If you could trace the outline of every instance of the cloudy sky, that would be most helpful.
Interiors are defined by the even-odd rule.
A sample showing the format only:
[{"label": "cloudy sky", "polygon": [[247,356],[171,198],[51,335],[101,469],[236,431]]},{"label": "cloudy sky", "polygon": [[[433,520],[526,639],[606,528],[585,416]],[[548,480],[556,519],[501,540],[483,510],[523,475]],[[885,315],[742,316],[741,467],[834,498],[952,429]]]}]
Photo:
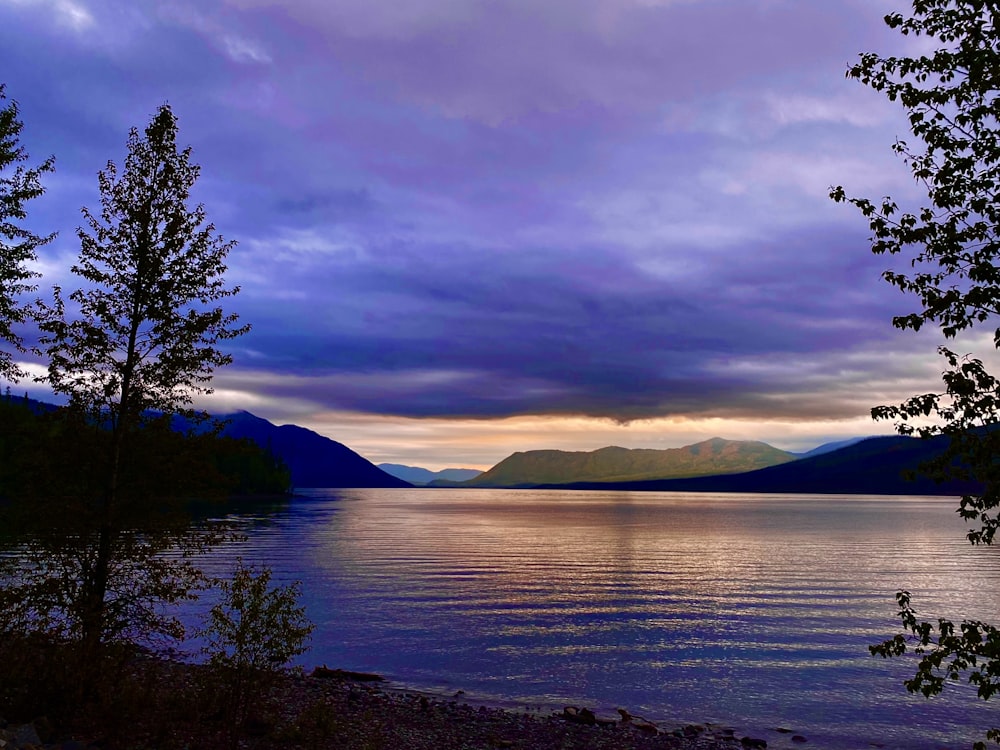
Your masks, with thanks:
[{"label": "cloudy sky", "polygon": [[801,451],[831,439],[892,430],[869,419],[870,407],[934,387],[939,370],[932,338],[894,332],[889,320],[913,304],[879,279],[887,259],[870,256],[865,223],[852,208],[829,201],[828,186],[842,183],[854,196],[915,196],[908,173],[889,146],[907,131],[901,110],[843,75],[860,52],[904,49],[880,18],[903,3],[880,0],[22,0],[0,0],[0,80],[20,106],[24,143],[35,161],[55,154],[57,171],[46,179],[47,194],[29,205],[33,227],[60,234],[41,256],[42,292],[56,282],[69,286],[81,206],[98,206],[96,173],[110,159],[122,163],[128,129],[145,126],[160,104],[169,103],[202,171],[196,194],[223,236],[237,240],[227,277],[243,289],[232,305],[254,329],[231,346],[236,363],[216,375],[211,410],[247,409],[278,423],[297,422],[343,442],[374,461],[487,468],[514,451],[538,448],[675,447],[712,436],[759,440]]}]

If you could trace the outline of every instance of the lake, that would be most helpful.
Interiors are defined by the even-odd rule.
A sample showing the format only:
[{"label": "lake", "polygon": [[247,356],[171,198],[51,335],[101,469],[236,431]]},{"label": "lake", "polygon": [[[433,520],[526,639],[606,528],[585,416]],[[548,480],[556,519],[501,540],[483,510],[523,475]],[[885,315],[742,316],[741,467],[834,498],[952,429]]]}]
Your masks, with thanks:
[{"label": "lake", "polygon": [[1000,549],[972,547],[963,537],[967,526],[954,512],[958,502],[951,498],[416,489],[412,490],[311,490],[285,507],[238,516],[249,539],[215,551],[205,567],[223,574],[236,556],[273,567],[276,581],[302,580],[304,605],[316,625],[311,648],[300,663],[382,673],[397,685],[508,706],[585,705],[611,717],[618,706],[668,726],[710,720],[768,740],[770,747],[792,747],[778,726],[807,736],[810,747],[855,748],[877,743],[887,748],[967,747],[1000,717],[966,685],[951,686],[933,700],[907,694],[900,681],[913,674],[906,661],[872,658],[866,647],[898,632],[894,592],[909,589],[920,616],[1000,620]]}]

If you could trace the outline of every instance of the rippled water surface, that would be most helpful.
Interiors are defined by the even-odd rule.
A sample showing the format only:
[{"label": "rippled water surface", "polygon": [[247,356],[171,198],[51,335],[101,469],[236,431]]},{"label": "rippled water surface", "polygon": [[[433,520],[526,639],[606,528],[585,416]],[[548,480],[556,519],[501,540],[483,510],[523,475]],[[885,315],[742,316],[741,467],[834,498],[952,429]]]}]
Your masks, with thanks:
[{"label": "rippled water surface", "polygon": [[869,657],[866,646],[896,633],[894,591],[909,588],[921,616],[1000,620],[1000,549],[969,546],[953,498],[794,496],[423,489],[419,490],[316,490],[273,513],[245,516],[250,540],[216,552],[209,565],[221,572],[235,555],[273,566],[277,580],[301,579],[307,612],[317,626],[305,663],[379,672],[402,684],[509,704],[587,705],[611,715],[618,706],[665,723],[714,721],[765,737],[774,748],[790,741],[771,730],[782,726],[808,736],[811,747],[964,747],[1000,720],[997,710],[962,685],[931,701],[908,695],[901,685],[908,665]]}]

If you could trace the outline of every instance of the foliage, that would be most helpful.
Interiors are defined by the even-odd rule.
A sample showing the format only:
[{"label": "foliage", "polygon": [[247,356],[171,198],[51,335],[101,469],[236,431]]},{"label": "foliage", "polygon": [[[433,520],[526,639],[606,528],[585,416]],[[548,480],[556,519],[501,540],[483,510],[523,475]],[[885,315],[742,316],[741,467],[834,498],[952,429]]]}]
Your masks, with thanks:
[{"label": "foliage", "polygon": [[[982,0],[914,0],[912,17],[893,12],[885,17],[887,25],[903,34],[926,38],[936,45],[935,51],[915,57],[882,57],[874,53],[863,54],[847,75],[899,102],[906,110],[915,145],[899,139],[894,147],[928,197],[925,206],[903,211],[890,196],[877,201],[847,197],[842,186],[831,189],[831,198],[855,205],[868,220],[873,253],[908,256],[910,271],[891,269],[882,275],[892,285],[920,300],[917,311],[892,319],[898,329],[918,331],[928,325],[937,327],[948,341],[980,325],[995,326],[1000,307],[999,224],[1000,213],[1000,5]],[[996,427],[1000,410],[1000,385],[980,359],[942,346],[938,349],[945,362],[942,392],[915,395],[902,404],[873,408],[875,419],[894,419],[901,434],[948,435],[952,441],[946,454],[925,469],[936,478],[971,478],[983,484],[983,492],[961,497],[960,516],[979,525],[967,534],[973,544],[991,544],[999,523],[996,510],[1000,503],[1000,436]],[[916,676],[905,684],[910,691],[930,696],[939,693],[947,680],[959,680],[964,673],[985,700],[994,695],[1000,670],[997,629],[978,621],[926,623],[917,620],[908,591],[897,594],[904,633],[871,648],[872,653],[887,657],[904,654],[910,642],[920,658]],[[1000,327],[993,328],[993,347],[1000,347]],[[1000,741],[1000,731],[993,729],[987,738]]]},{"label": "foliage", "polygon": [[212,437],[208,445],[217,471],[229,479],[230,485],[229,490],[232,494],[244,497],[258,495],[281,495],[289,491],[291,484],[290,470],[283,460],[270,451],[263,448],[249,438],[224,437]]},{"label": "foliage", "polygon": [[67,321],[61,289],[55,288],[55,303],[41,325],[50,363],[47,381],[56,393],[66,394],[75,402],[108,418],[113,432],[126,432],[135,427],[145,411],[174,413],[189,405],[194,394],[212,390],[206,386],[214,369],[231,363],[231,356],[216,348],[219,341],[245,334],[248,326],[236,327],[237,316],[210,305],[239,291],[224,284],[225,258],[235,244],[218,237],[201,204],[189,209],[187,202],[200,170],[190,162],[190,148],[178,152],[176,144],[177,122],[169,107],[163,105],[142,136],[133,128],[128,139],[128,152],[121,175],[113,161],[98,176],[101,199],[100,217],[83,208],[90,231],[78,229],[81,246],[79,262],[71,268],[86,284],[68,296],[79,310],[77,319]]},{"label": "foliage", "polygon": [[298,582],[285,586],[271,586],[271,572],[269,568],[257,569],[245,565],[240,558],[230,579],[217,582],[222,592],[221,600],[210,611],[207,624],[201,634],[208,640],[204,652],[209,658],[209,663],[222,676],[225,701],[224,711],[234,729],[240,726],[258,704],[275,673],[293,657],[305,652],[305,644],[313,628],[305,615],[305,609],[297,605],[300,590]]},{"label": "foliage", "polygon": [[134,640],[147,646],[172,643],[183,631],[168,604],[188,599],[209,583],[191,555],[221,539],[229,530],[218,523],[192,530],[186,499],[197,498],[196,509],[218,517],[224,497],[235,491],[269,492],[271,487],[288,487],[287,470],[267,474],[275,459],[252,443],[219,437],[214,432],[180,433],[165,418],[149,422],[129,441],[129,457],[123,464],[118,510],[118,526],[108,578],[108,607],[104,624],[101,666],[85,684],[80,673],[88,667],[76,645],[82,638],[85,596],[82,589],[94,564],[103,472],[111,433],[104,427],[78,418],[80,414],[9,396],[0,400],[0,613],[0,703],[31,720],[43,705],[51,719],[64,718],[86,697],[88,716],[115,716],[121,711],[121,658],[130,656]]},{"label": "foliage", "polygon": [[[4,560],[17,570],[0,571],[5,584],[0,594],[7,616],[0,626],[0,635],[43,632],[61,640],[82,641],[91,611],[95,569],[102,552],[100,542],[103,512],[103,494],[111,437],[110,431],[83,418],[77,410],[58,410],[20,420],[17,449],[11,454],[9,496],[0,518],[17,554]],[[204,441],[175,433],[163,418],[138,431],[126,446],[105,576],[106,600],[98,638],[102,644],[177,638],[183,633],[179,623],[163,606],[189,598],[205,581],[192,559],[194,555],[222,538],[222,527],[192,531],[183,503],[184,498],[216,496],[225,490],[227,480],[216,472],[212,455],[202,449]],[[0,414],[25,410],[13,405],[0,410]]]},{"label": "foliage", "polygon": [[35,510],[52,509],[32,531],[21,549],[23,565],[9,581],[22,588],[26,617],[79,644],[84,668],[95,668],[106,645],[121,640],[179,637],[179,624],[164,613],[164,606],[191,596],[205,580],[190,558],[222,538],[212,530],[192,534],[181,511],[185,498],[219,483],[219,476],[198,454],[194,435],[183,441],[168,426],[173,415],[185,410],[195,393],[206,392],[213,369],[231,360],[217,345],[247,330],[214,303],[237,292],[224,284],[225,259],[233,244],[218,238],[201,205],[187,206],[200,168],[190,163],[190,149],[177,151],[177,121],[168,106],[161,106],[141,136],[134,128],[127,141],[128,151],[121,174],[113,161],[98,176],[101,201],[100,215],[82,209],[89,229],[78,229],[81,252],[73,269],[82,286],[68,295],[73,318],[58,286],[51,305],[39,303],[38,322],[49,363],[46,381],[54,392],[68,395],[70,404],[55,415],[39,448],[24,454],[44,467],[55,455],[66,464],[53,472],[27,471],[21,476],[34,478],[18,494],[36,500]]},{"label": "foliage", "polygon": [[[55,235],[39,236],[18,223],[27,218],[25,203],[44,194],[40,176],[54,170],[54,160],[51,156],[35,168],[26,168],[23,164],[29,157],[19,140],[24,125],[18,118],[18,108],[15,100],[0,109],[0,338],[22,351],[22,341],[11,326],[25,322],[27,312],[25,306],[19,302],[19,296],[36,288],[29,282],[37,275],[27,265],[36,258],[35,250],[50,241]],[[10,352],[0,349],[0,378],[15,380],[21,373],[14,363]],[[0,104],[6,99],[4,85],[0,83]]]},{"label": "foliage", "polygon": [[285,665],[291,658],[304,652],[304,644],[312,629],[305,617],[305,609],[297,606],[300,584],[272,587],[270,583],[272,574],[269,568],[258,570],[238,560],[232,576],[218,582],[222,595],[221,601],[211,609],[205,632],[209,642],[206,651],[213,665],[240,671],[269,671]]},{"label": "foliage", "polygon": [[[915,610],[911,606],[911,593],[901,590],[897,595],[903,627],[913,638],[900,634],[880,644],[870,647],[872,654],[887,658],[903,655],[910,646],[916,654],[921,656],[915,676],[904,683],[908,691],[930,697],[941,693],[948,679],[957,681],[963,672],[969,672],[968,681],[977,688],[978,697],[988,700],[1000,691],[1000,629],[981,621],[965,621],[957,628],[947,619],[939,619],[936,625],[918,620]],[[987,732],[987,738],[1000,743],[1000,730],[992,729]],[[977,743],[976,748],[984,748],[983,743]]]},{"label": "foliage", "polygon": [[[229,506],[238,499],[285,495],[290,485],[289,470],[282,460],[251,440],[220,436],[216,430],[198,431],[172,420],[147,418],[140,441],[127,481],[129,488],[121,494],[127,498],[144,497],[143,503],[155,503],[162,509],[178,504],[175,499],[194,500],[192,509],[218,515],[222,501]],[[63,502],[62,497],[100,495],[100,485],[95,483],[95,464],[107,450],[108,431],[71,419],[71,414],[51,405],[8,394],[0,397],[0,509],[6,500],[8,515],[0,514],[0,547],[5,533],[17,530],[9,512],[16,511],[24,516],[24,524],[40,518],[47,504]]]}]

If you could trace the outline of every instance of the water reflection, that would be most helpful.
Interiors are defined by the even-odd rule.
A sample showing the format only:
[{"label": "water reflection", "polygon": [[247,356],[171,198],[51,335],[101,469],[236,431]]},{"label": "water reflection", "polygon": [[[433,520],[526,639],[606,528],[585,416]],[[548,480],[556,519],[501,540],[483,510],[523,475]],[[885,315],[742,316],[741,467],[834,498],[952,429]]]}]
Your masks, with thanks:
[{"label": "water reflection", "polygon": [[903,586],[914,592],[921,615],[999,619],[998,550],[968,546],[953,500],[934,498],[872,498],[437,490],[313,491],[313,496],[271,516],[249,518],[249,543],[220,552],[211,564],[222,565],[236,554],[273,565],[279,580],[303,578],[307,608],[318,625],[308,662],[381,672],[410,683],[515,701],[585,702],[610,712],[619,705],[668,721],[726,721],[751,729],[794,724],[825,746],[848,747],[875,741],[909,747],[961,746],[977,736],[969,727],[988,726],[981,705],[955,697],[928,703],[905,694],[900,685],[906,665],[870,659],[865,646],[895,631],[893,593]]}]

